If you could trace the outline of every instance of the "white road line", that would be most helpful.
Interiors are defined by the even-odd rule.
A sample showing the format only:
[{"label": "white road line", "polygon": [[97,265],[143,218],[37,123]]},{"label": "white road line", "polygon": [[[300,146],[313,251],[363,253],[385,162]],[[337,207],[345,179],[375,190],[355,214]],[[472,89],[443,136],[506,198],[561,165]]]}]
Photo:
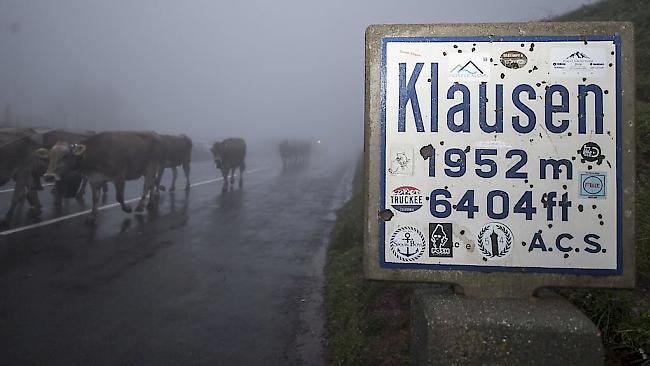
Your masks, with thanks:
[{"label": "white road line", "polygon": [[[12,188],[10,189],[0,190],[0,194],[5,193],[13,192],[14,190],[14,188]],[[43,187],[46,187],[54,185],[53,183],[51,183],[43,185]]]},{"label": "white road line", "polygon": [[[80,216],[88,214],[92,211],[90,210],[83,211],[43,221],[36,223],[15,228],[0,232],[0,236],[4,236],[19,232],[28,230],[48,225]],[[223,178],[216,178],[191,184],[190,187],[194,187],[217,182],[223,180]],[[98,208],[99,211],[121,206],[119,203],[113,203],[99,207]],[[245,171],[245,174],[250,174],[270,169],[271,168],[261,168]],[[140,196],[124,201],[128,204],[140,200]]]}]

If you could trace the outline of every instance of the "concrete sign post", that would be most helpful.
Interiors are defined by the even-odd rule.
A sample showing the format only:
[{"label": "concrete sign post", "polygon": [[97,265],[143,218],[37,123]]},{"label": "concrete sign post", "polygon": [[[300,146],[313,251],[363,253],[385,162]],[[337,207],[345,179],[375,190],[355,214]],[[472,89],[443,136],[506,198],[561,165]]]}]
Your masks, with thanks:
[{"label": "concrete sign post", "polygon": [[399,26],[369,26],[366,43],[366,156],[367,188],[366,273],[370,278],[455,283],[476,296],[525,296],[541,286],[579,286],[632,287],[634,283],[634,157],[632,35],[628,25],[619,23],[574,24],[558,23],[527,24]]},{"label": "concrete sign post", "polygon": [[629,23],[523,23],[517,24],[381,25],[369,27],[366,34],[366,81],[365,138],[366,188],[365,273],[370,279],[450,283],[467,296],[475,298],[529,298],[538,288],[553,286],[634,287],[634,210],[635,174],[633,30]]}]

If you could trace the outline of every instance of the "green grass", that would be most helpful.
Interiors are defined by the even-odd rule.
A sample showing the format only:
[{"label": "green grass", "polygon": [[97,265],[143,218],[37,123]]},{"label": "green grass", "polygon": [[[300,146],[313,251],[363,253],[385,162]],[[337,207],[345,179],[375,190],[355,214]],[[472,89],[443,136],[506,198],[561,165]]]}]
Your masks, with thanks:
[{"label": "green grass", "polygon": [[650,348],[650,307],[648,301],[648,294],[646,290],[640,289],[633,291],[624,291],[602,290],[575,289],[573,290],[563,290],[559,291],[583,311],[596,325],[601,332],[606,351],[606,365],[650,364],[648,361],[644,361],[645,356]]},{"label": "green grass", "polygon": [[648,157],[650,157],[650,103],[636,102],[636,113],[637,167],[637,175],[638,179],[636,197],[636,214],[637,246],[637,268],[641,284],[645,284],[650,283],[650,181],[650,166]]},{"label": "green grass", "polygon": [[404,284],[380,282],[365,280],[362,271],[363,241],[363,221],[362,164],[358,164],[353,185],[354,189],[352,197],[338,212],[337,221],[331,234],[325,270],[325,296],[327,348],[328,365],[401,365],[408,364],[408,346],[410,286]]}]

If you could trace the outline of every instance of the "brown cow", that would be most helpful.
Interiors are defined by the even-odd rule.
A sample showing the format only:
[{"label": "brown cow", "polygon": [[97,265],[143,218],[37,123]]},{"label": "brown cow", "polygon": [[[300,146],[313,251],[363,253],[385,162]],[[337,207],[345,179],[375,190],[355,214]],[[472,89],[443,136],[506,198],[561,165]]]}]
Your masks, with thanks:
[{"label": "brown cow", "polygon": [[234,185],[234,179],[235,171],[238,167],[240,176],[239,181],[239,187],[243,187],[243,172],[245,168],[246,142],[240,138],[229,138],[219,142],[215,142],[211,149],[216,167],[222,171],[223,181],[222,191],[227,191],[229,186],[228,179],[229,172],[231,171],[230,186]]},{"label": "brown cow", "polygon": [[[55,206],[60,207],[63,198],[70,198],[74,197],[78,199],[83,199],[86,190],[87,180],[77,171],[71,171],[65,175],[60,177],[60,180],[56,181],[55,185],[51,191],[55,196]],[[42,147],[49,150],[58,142],[66,142],[70,144],[78,143],[96,133],[91,130],[77,130],[55,129],[43,133],[43,142]],[[108,190],[107,184],[104,184],[102,188],[104,196]]]},{"label": "brown cow", "polygon": [[188,192],[190,188],[190,181],[189,177],[190,171],[190,165],[192,153],[192,143],[191,139],[184,135],[177,136],[169,135],[160,135],[162,140],[162,157],[156,180],[156,186],[163,191],[166,187],[159,185],[165,168],[171,168],[173,174],[170,192],[175,190],[175,185],[177,177],[177,166],[181,165],[183,169],[186,179],[186,184],[185,188]]},{"label": "brown cow", "polygon": [[89,137],[78,144],[58,143],[50,150],[40,149],[39,153],[49,155],[49,163],[45,177],[46,181],[56,180],[66,173],[72,170],[78,170],[87,178],[92,190],[93,206],[90,219],[94,221],[97,216],[97,208],[99,200],[99,191],[104,182],[111,181],[115,184],[116,199],[120,204],[123,211],[129,213],[133,210],[124,201],[124,188],[126,180],[134,180],[144,176],[144,184],[141,198],[136,208],[136,212],[142,212],[148,193],[150,200],[148,204],[152,205],[155,185],[155,179],[162,153],[161,140],[160,136],[153,132],[125,132],[103,132]]},{"label": "brown cow", "polygon": [[91,130],[76,130],[58,129],[54,129],[43,133],[42,141],[42,147],[47,149],[51,149],[57,142],[62,141],[70,143],[68,144],[78,143],[87,138],[95,134],[95,132]]},{"label": "brown cow", "polygon": [[24,202],[25,196],[35,212],[40,214],[41,208],[37,192],[40,185],[40,176],[45,170],[48,161],[38,156],[35,152],[41,145],[40,137],[35,130],[26,128],[2,128],[0,131],[0,186],[4,185],[13,179],[15,181],[15,185],[10,206],[4,220],[3,224],[8,224],[12,219],[16,207]]}]

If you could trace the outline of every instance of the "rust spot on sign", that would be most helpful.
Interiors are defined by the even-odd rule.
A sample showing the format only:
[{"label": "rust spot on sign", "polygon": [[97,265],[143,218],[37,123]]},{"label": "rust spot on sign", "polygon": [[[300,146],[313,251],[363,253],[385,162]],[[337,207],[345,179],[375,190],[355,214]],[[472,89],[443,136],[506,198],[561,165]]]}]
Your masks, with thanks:
[{"label": "rust spot on sign", "polygon": [[385,209],[380,211],[379,211],[378,215],[380,219],[384,220],[385,221],[390,221],[393,217],[394,216],[393,212],[389,209]]},{"label": "rust spot on sign", "polygon": [[424,160],[425,160],[431,157],[433,152],[433,147],[430,143],[429,145],[423,146],[420,150],[420,154]]}]

